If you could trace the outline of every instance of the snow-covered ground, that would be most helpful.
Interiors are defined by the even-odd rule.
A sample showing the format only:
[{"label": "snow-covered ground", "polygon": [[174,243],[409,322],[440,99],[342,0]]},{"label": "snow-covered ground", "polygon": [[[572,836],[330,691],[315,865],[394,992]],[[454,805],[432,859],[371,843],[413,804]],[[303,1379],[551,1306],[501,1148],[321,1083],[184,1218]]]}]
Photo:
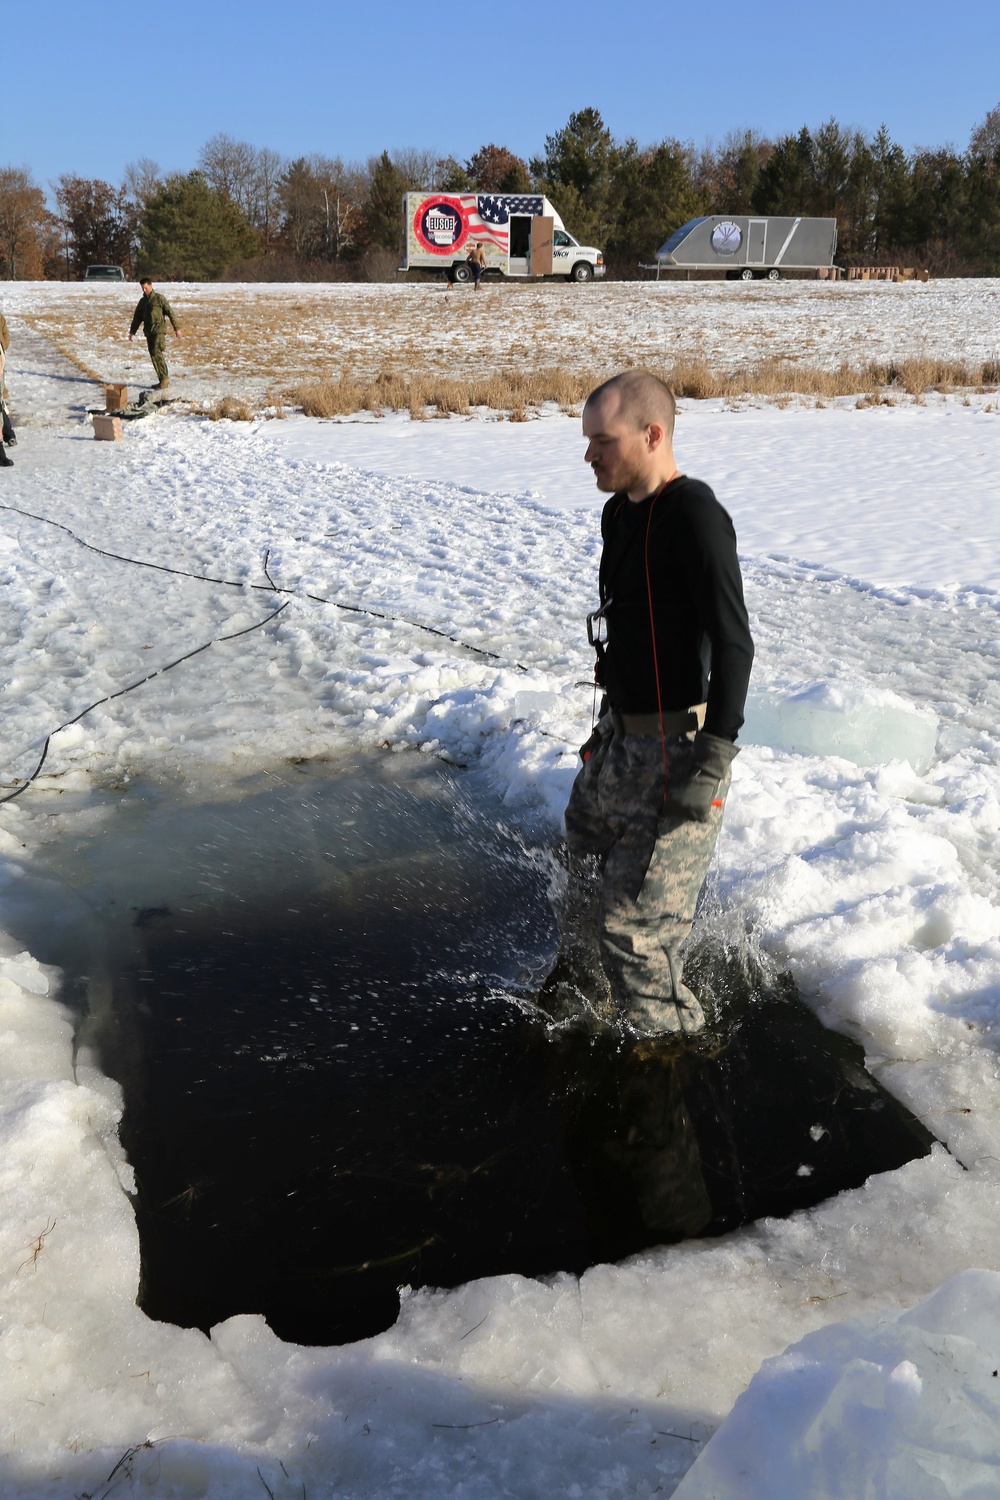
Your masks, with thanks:
[{"label": "snow-covered ground", "polygon": [[[260,398],[266,391],[343,373],[373,375],[382,370],[480,377],[492,370],[527,372],[556,366],[589,375],[636,363],[668,368],[677,359],[703,359],[712,370],[739,371],[776,357],[826,369],[920,356],[980,363],[1000,353],[1000,283],[984,280],[883,283],[795,281],[773,283],[668,282],[505,285],[485,282],[481,296],[465,290],[445,297],[443,282],[379,285],[164,285],[183,331],[182,342],[167,338],[171,369],[192,396],[219,396],[236,388]],[[21,316],[106,381],[145,382],[148,365],[143,339],[124,341],[139,291],[133,284],[13,283],[3,287],[3,309]]]},{"label": "snow-covered ground", "polygon": [[[863,1042],[871,1070],[945,1143],[930,1155],[806,1213],[542,1282],[512,1276],[405,1294],[398,1323],[379,1337],[338,1349],[285,1346],[251,1313],[203,1334],[154,1323],[137,1310],[138,1244],[116,1132],[118,1091],[74,1048],[70,1018],[52,997],[59,979],[11,937],[0,938],[0,1490],[36,1500],[73,1495],[431,1497],[626,1497],[676,1493],[683,1500],[889,1496],[916,1500],[1000,1494],[1000,1063],[1000,694],[996,672],[1000,569],[1000,422],[993,393],[871,410],[686,406],[677,428],[681,466],[712,483],[736,522],[758,652],[748,721],[716,865],[721,909],[791,970],[821,1017]],[[54,735],[38,779],[0,810],[0,894],[8,933],[61,914],[39,909],[35,865],[44,848],[99,826],[114,795],[155,778],[195,804],[245,771],[356,747],[436,751],[482,765],[514,815],[558,822],[592,710],[583,616],[595,600],[599,512],[576,420],[553,412],[521,425],[486,420],[215,423],[165,414],[129,425],[122,444],[94,443],[83,409],[100,395],[17,316],[15,289],[2,300],[14,333],[9,378],[22,437],[0,485],[2,797],[34,773],[47,735],[99,700],[150,677]],[[984,349],[996,348],[994,302],[985,300],[967,326]]]}]

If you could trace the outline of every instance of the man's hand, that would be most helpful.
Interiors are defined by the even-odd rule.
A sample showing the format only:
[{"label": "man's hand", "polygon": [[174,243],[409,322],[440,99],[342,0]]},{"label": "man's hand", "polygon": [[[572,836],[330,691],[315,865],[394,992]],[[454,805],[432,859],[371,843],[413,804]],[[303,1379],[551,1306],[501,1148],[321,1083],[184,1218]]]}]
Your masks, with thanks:
[{"label": "man's hand", "polygon": [[134,335],[130,334],[128,337],[128,342],[132,342],[134,338]]},{"label": "man's hand", "polygon": [[714,805],[722,805],[718,795],[720,785],[739,748],[727,739],[700,731],[695,736],[692,748],[690,776],[677,784],[671,779],[663,807],[666,814],[702,822],[708,821]]},{"label": "man's hand", "polygon": [[180,329],[175,329],[174,332],[176,338],[181,339],[182,335]]}]

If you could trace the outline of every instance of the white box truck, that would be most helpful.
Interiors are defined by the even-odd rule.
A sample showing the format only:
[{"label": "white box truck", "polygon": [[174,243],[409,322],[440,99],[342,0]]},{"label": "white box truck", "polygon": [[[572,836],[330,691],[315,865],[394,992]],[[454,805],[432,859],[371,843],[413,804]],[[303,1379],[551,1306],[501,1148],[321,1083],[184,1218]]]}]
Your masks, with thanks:
[{"label": "white box truck", "polygon": [[535,194],[410,192],[404,195],[404,271],[413,268],[447,270],[457,282],[472,280],[466,256],[475,241],[484,246],[488,269],[510,278],[557,277],[580,283],[605,275],[602,251],[582,245],[566,230],[557,212],[543,195]]},{"label": "white box truck", "polygon": [[657,275],[662,270],[724,270],[727,278],[748,281],[759,279],[779,280],[783,270],[812,270],[832,268],[837,244],[837,221],[831,218],[731,215],[713,215],[693,219],[676,230],[656,253]]}]

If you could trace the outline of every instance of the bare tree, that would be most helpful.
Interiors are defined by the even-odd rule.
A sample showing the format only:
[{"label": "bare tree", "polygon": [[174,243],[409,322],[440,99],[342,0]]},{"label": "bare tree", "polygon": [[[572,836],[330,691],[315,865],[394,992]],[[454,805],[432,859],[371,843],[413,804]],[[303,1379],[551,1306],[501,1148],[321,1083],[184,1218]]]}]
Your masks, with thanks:
[{"label": "bare tree", "polygon": [[240,208],[249,222],[253,222],[257,204],[258,188],[258,153],[251,144],[234,140],[223,132],[211,138],[202,148],[198,160],[199,168],[210,187],[224,194]]},{"label": "bare tree", "polygon": [[986,158],[994,158],[1000,150],[1000,103],[988,112],[984,119],[973,131],[970,140],[970,150],[972,154]]},{"label": "bare tree", "polygon": [[406,179],[411,189],[433,191],[441,186],[440,178],[447,159],[441,159],[437,152],[409,147],[391,152],[390,159],[400,176]]},{"label": "bare tree", "polygon": [[224,134],[218,134],[205,144],[199,155],[199,168],[210,187],[225,194],[242,212],[248,223],[261,233],[265,247],[272,243],[277,233],[280,206],[279,197],[279,182],[287,164],[280,154],[266,147],[258,149],[246,142],[236,141]]},{"label": "bare tree", "polygon": [[124,186],[129,196],[142,208],[147,202],[163,185],[163,179],[158,163],[145,156],[126,165],[124,176]]},{"label": "bare tree", "polygon": [[121,265],[130,274],[135,253],[137,226],[136,210],[123,187],[117,189],[102,180],[81,178],[66,174],[59,178],[55,191],[62,224],[66,233],[67,262],[78,275],[89,263],[111,263]]},{"label": "bare tree", "polygon": [[278,153],[268,148],[262,148],[257,152],[256,169],[256,191],[253,212],[250,222],[262,232],[265,246],[270,246],[277,233],[279,212],[279,183],[286,164],[285,159]]},{"label": "bare tree", "polygon": [[339,159],[315,154],[307,158],[300,158],[286,166],[278,182],[278,198],[281,215],[281,237],[297,259],[338,260],[352,245],[361,216],[361,206],[367,193],[367,181],[362,169],[344,163]]},{"label": "bare tree", "polygon": [[358,191],[347,186],[346,191],[339,185],[324,183],[321,188],[323,201],[323,259],[338,259],[353,243],[355,229],[361,216],[361,197]]},{"label": "bare tree", "polygon": [[37,279],[42,276],[44,265],[44,240],[51,234],[56,222],[45,206],[44,193],[34,182],[28,167],[0,169],[0,275],[5,279]]}]

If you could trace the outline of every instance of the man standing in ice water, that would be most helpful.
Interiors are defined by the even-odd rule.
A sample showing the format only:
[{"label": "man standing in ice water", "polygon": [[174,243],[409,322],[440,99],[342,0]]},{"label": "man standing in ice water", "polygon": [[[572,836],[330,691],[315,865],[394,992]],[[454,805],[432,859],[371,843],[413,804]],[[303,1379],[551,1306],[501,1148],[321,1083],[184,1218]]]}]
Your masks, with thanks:
[{"label": "man standing in ice water", "polygon": [[602,514],[601,609],[607,641],[598,645],[598,681],[605,693],[600,719],[588,745],[565,812],[570,874],[559,959],[538,1000],[556,1018],[570,1018],[596,997],[599,1010],[611,1000],[620,1019],[637,1034],[696,1033],[706,1025],[701,1003],[682,981],[681,947],[689,933],[718,834],[744,707],[753,654],[732,521],[706,484],[678,473],[673,454],[674,397],[666,385],[645,371],[629,370],[594,390],[583,409],[583,434],[599,491],[611,494]]}]

